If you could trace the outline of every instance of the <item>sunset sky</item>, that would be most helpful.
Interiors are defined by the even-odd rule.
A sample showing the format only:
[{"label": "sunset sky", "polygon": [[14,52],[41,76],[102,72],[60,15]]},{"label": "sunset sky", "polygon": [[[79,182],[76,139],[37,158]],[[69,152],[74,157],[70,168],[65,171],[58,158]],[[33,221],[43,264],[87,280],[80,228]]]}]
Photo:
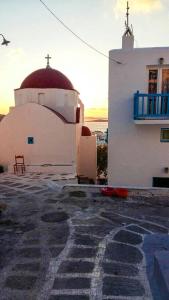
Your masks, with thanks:
[{"label": "sunset sky", "polygon": [[[69,32],[47,11],[39,0],[31,0],[27,1],[19,0],[1,0],[0,7],[0,33],[3,33],[11,42],[8,47],[0,46],[0,113],[8,113],[8,107],[14,105],[14,101],[13,90],[20,87],[21,83],[25,77],[35,70],[46,66],[45,56],[49,53],[52,57],[50,64],[54,68],[62,72],[70,79],[74,86],[80,93],[81,98],[87,108],[93,107],[97,109],[98,115],[100,107],[106,108],[108,99],[108,59],[88,48],[77,39]],[[121,48],[121,37],[124,31],[124,27],[126,8],[126,0],[44,0],[47,6],[68,26],[85,41],[106,55],[110,49]],[[134,27],[135,43],[135,47],[169,46],[169,0],[130,0],[130,22]],[[92,110],[93,114],[96,110]]]}]

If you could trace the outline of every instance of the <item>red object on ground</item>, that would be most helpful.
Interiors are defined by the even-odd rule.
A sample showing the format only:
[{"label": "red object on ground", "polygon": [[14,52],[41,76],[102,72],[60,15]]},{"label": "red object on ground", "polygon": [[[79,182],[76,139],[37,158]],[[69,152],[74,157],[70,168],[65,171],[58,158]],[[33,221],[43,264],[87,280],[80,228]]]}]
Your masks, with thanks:
[{"label": "red object on ground", "polygon": [[128,194],[128,190],[124,188],[118,188],[106,187],[101,189],[101,193],[106,196],[113,196],[121,198],[127,198]]},{"label": "red object on ground", "polygon": [[116,189],[109,187],[104,187],[106,188],[101,188],[101,193],[106,196],[110,196],[114,195],[115,191],[114,190]]},{"label": "red object on ground", "polygon": [[121,198],[127,198],[128,194],[128,189],[122,188],[117,188],[116,191],[117,196]]}]

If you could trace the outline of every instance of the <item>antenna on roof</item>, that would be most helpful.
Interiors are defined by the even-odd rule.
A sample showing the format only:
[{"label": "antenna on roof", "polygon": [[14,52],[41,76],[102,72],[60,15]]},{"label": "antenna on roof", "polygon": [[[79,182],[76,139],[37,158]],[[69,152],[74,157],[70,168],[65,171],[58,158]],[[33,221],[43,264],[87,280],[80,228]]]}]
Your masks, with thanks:
[{"label": "antenna on roof", "polygon": [[129,1],[127,1],[127,9],[126,14],[125,27],[126,29],[125,34],[128,35],[132,35],[133,33],[133,29],[132,25],[129,25],[129,9],[130,9],[129,5]]},{"label": "antenna on roof", "polygon": [[125,18],[125,31],[122,38],[122,49],[133,49],[134,47],[134,40],[133,29],[132,25],[129,25],[129,9],[130,9],[129,5],[129,1],[127,1],[126,20]]},{"label": "antenna on roof", "polygon": [[130,9],[128,1],[127,2],[127,6],[126,19],[125,24],[127,30],[129,26],[129,9]]}]

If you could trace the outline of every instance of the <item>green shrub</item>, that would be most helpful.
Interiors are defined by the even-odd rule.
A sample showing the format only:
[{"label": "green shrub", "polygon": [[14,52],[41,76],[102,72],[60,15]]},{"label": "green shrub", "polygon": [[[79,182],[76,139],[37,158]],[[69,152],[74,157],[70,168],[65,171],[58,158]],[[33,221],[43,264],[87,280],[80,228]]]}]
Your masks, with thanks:
[{"label": "green shrub", "polygon": [[103,174],[106,178],[107,176],[107,163],[108,157],[107,159],[108,148],[107,144],[102,144],[104,145],[98,145],[97,148],[97,175],[99,178],[101,174],[102,175]]}]

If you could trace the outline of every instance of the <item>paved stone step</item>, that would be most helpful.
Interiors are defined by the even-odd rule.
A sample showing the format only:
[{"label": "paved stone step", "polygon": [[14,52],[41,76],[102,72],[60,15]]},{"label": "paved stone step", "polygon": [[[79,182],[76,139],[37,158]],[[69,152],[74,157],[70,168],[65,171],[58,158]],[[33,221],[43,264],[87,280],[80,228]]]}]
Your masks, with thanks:
[{"label": "paved stone step", "polygon": [[114,240],[119,241],[123,243],[126,243],[136,245],[141,243],[142,242],[142,238],[141,235],[124,230],[120,230],[114,237]]},{"label": "paved stone step", "polygon": [[13,271],[22,271],[27,272],[25,271],[35,272],[39,272],[40,270],[40,265],[39,261],[38,263],[34,262],[36,263],[24,263],[20,264],[22,263],[17,264],[13,267]]},{"label": "paved stone step", "polygon": [[118,263],[103,263],[102,268],[103,266],[104,273],[113,275],[122,276],[127,276],[129,277],[138,275],[139,271],[140,270],[136,267],[131,265],[127,265]]},{"label": "paved stone step", "polygon": [[10,289],[26,290],[30,290],[34,288],[36,281],[37,277],[33,276],[28,276],[29,275],[25,276],[11,276],[7,277],[5,284],[5,287],[12,288]]},{"label": "paved stone step", "polygon": [[114,277],[109,277],[105,276],[103,280],[103,294],[108,296],[112,295],[113,296],[143,296],[145,293],[145,291],[143,287],[138,280],[125,278],[123,277],[116,278]]},{"label": "paved stone step", "polygon": [[141,252],[135,247],[128,245],[117,243],[112,243],[109,243],[106,249],[105,256],[106,259],[129,263],[140,263],[142,260],[143,256]]},{"label": "paved stone step", "polygon": [[165,251],[158,251],[155,253],[154,260],[154,274],[158,287],[160,291],[161,296],[161,300],[169,299],[169,251]]},{"label": "paved stone step", "polygon": [[79,289],[83,289],[90,288],[90,279],[88,278],[79,277],[77,278],[56,278],[53,285],[53,289],[58,289],[56,290],[65,289],[75,289],[75,290]]},{"label": "paved stone step", "polygon": [[29,258],[40,258],[41,256],[41,249],[39,248],[34,248],[36,247],[30,248],[25,248],[27,247],[23,248],[18,251],[20,256],[22,257]]},{"label": "paved stone step", "polygon": [[65,261],[63,261],[60,266],[58,272],[59,273],[90,273],[92,272],[94,267],[94,263],[81,261],[77,262]]},{"label": "paved stone step", "polygon": [[95,257],[97,250],[98,249],[92,248],[78,248],[74,247],[71,249],[70,250],[68,257],[71,258],[88,258]]},{"label": "paved stone step", "polygon": [[68,219],[68,217],[67,213],[63,212],[61,212],[55,211],[57,212],[48,213],[43,215],[41,218],[43,222],[53,223],[58,222],[62,222]]},{"label": "paved stone step", "polygon": [[75,238],[74,243],[77,245],[92,246],[97,246],[99,244],[100,240],[100,239],[95,238],[90,236],[91,235],[76,235]]}]

